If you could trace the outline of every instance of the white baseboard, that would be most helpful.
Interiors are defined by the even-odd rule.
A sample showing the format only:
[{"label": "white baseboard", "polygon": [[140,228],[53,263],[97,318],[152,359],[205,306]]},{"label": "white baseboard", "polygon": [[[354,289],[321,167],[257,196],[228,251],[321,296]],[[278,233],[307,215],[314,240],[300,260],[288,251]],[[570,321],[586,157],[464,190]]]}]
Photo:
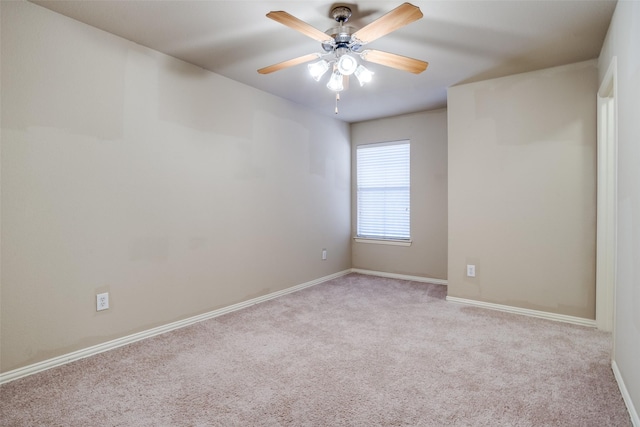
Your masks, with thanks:
[{"label": "white baseboard", "polygon": [[375,271],[368,270],[355,268],[352,268],[351,271],[353,273],[376,276],[395,279],[413,281],[443,285],[447,285],[448,284],[447,280],[430,278],[425,277],[408,275]]},{"label": "white baseboard", "polygon": [[78,360],[164,333],[191,325],[198,322],[213,318],[263,302],[291,293],[343,276],[352,272],[348,269],[343,271],[326,276],[301,284],[242,302],[178,321],[96,345],[30,365],[0,374],[0,384],[2,384]]},{"label": "white baseboard", "polygon": [[557,321],[595,328],[596,324],[595,320],[547,312],[510,306],[473,300],[449,296],[447,296],[446,300],[451,302],[479,307],[516,314],[524,315],[528,316]]},{"label": "white baseboard", "polygon": [[613,359],[612,364],[612,369],[624,401],[629,413],[632,423],[634,427],[640,427],[640,418],[632,401],[616,362]]}]

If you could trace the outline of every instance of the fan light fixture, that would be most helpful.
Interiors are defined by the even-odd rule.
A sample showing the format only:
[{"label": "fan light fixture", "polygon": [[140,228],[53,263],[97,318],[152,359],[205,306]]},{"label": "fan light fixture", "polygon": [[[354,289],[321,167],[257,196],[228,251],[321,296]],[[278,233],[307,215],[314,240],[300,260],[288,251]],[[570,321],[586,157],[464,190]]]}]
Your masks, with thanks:
[{"label": "fan light fixture", "polygon": [[355,58],[349,55],[344,54],[340,57],[337,62],[337,68],[339,72],[343,75],[349,76],[349,75],[353,74],[358,66],[358,64]]},{"label": "fan light fixture", "polygon": [[326,60],[322,60],[308,65],[309,72],[314,80],[319,81],[324,74],[326,73],[329,68],[329,64]]},{"label": "fan light fixture", "polygon": [[364,86],[365,83],[369,83],[372,79],[372,77],[374,73],[362,65],[358,65],[354,73],[360,84],[360,86]]},{"label": "fan light fixture", "polygon": [[[358,80],[361,87],[367,83],[371,82],[374,73],[368,69],[363,65],[359,64],[356,58],[351,55],[345,54],[335,61],[331,60],[334,64],[334,70],[327,85],[328,89],[338,92],[344,90],[343,77],[347,77],[353,74]],[[308,65],[308,69],[311,76],[315,81],[320,81],[321,77],[330,69],[330,62],[324,59]]]},{"label": "fan light fixture", "polygon": [[271,11],[266,16],[271,19],[293,29],[314,40],[321,43],[322,53],[312,53],[271,65],[257,70],[261,74],[269,74],[282,69],[313,61],[308,66],[309,74],[318,83],[326,73],[331,70],[327,88],[335,92],[336,102],[335,112],[338,112],[339,93],[348,87],[349,76],[355,75],[361,87],[371,82],[374,73],[362,65],[362,61],[373,63],[417,74],[423,72],[429,64],[424,61],[374,49],[362,49],[365,45],[422,18],[423,14],[418,7],[409,3],[404,3],[360,29],[345,24],[351,16],[351,9],[347,6],[334,6],[330,13],[338,25],[323,32],[285,11]]},{"label": "fan light fixture", "polygon": [[337,70],[333,72],[329,81],[327,84],[327,88],[336,92],[340,92],[340,91],[344,90],[343,79],[343,77],[341,73]]}]

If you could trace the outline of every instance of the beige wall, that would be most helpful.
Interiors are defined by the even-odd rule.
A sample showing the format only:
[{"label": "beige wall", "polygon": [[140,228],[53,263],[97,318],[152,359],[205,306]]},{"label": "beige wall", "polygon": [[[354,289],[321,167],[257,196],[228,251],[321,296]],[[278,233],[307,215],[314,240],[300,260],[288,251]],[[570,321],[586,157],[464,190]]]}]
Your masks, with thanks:
[{"label": "beige wall", "polygon": [[[26,2],[1,2],[2,152],[1,368],[3,372],[342,271],[350,267],[350,152],[348,124],[321,117],[288,102],[124,40]],[[95,293],[109,291],[112,309],[98,313],[95,309]],[[321,261],[321,248],[328,248],[328,261]]]},{"label": "beige wall", "polygon": [[[448,96],[449,144],[449,247],[448,266],[449,296],[593,319],[595,315],[596,111],[597,70],[595,61],[581,63],[449,88]],[[476,278],[466,278],[466,264],[476,264]]]},{"label": "beige wall", "polygon": [[361,144],[409,139],[411,143],[411,234],[413,244],[409,247],[394,246],[352,242],[352,262],[354,268],[391,273],[418,276],[436,279],[447,279],[447,110],[436,110],[352,124],[351,128],[352,148],[352,179],[354,187],[352,191],[352,228],[354,235],[356,230],[355,157],[356,146]]},{"label": "beige wall", "polygon": [[638,414],[640,410],[640,249],[640,2],[620,1],[617,5],[608,34],[603,47],[599,61],[600,80],[602,80],[613,58],[616,57],[617,65],[618,154],[617,230],[616,308],[614,338],[615,345],[614,359],[634,410],[636,425],[640,425]]}]

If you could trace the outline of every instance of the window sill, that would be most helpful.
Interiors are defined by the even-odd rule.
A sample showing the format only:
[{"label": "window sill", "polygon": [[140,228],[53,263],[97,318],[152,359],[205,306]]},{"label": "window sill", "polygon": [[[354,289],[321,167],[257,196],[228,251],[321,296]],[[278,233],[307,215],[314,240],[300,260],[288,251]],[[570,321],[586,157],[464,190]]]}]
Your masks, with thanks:
[{"label": "window sill", "polygon": [[357,243],[380,244],[384,245],[405,246],[411,246],[413,240],[402,240],[380,239],[366,238],[358,237],[354,237],[355,242]]}]

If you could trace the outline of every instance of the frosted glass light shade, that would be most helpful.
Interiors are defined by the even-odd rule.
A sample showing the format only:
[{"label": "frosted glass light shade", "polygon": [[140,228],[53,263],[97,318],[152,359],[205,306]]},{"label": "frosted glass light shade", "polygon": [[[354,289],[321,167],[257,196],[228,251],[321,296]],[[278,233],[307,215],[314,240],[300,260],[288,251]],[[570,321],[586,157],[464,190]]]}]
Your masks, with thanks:
[{"label": "frosted glass light shade", "polygon": [[344,89],[343,82],[343,76],[337,70],[333,72],[329,81],[327,84],[327,88],[336,92],[342,91]]},{"label": "frosted glass light shade", "polygon": [[359,65],[355,71],[355,73],[354,73],[360,84],[360,86],[364,86],[364,84],[370,82],[374,73],[372,72],[362,65]]},{"label": "frosted glass light shade", "polygon": [[326,72],[329,68],[329,64],[326,60],[322,60],[308,65],[308,69],[311,75],[314,80],[319,81],[320,79]]},{"label": "frosted glass light shade", "polygon": [[343,75],[352,75],[358,66],[357,60],[353,57],[345,54],[340,57],[337,63],[337,67],[339,72]]}]

